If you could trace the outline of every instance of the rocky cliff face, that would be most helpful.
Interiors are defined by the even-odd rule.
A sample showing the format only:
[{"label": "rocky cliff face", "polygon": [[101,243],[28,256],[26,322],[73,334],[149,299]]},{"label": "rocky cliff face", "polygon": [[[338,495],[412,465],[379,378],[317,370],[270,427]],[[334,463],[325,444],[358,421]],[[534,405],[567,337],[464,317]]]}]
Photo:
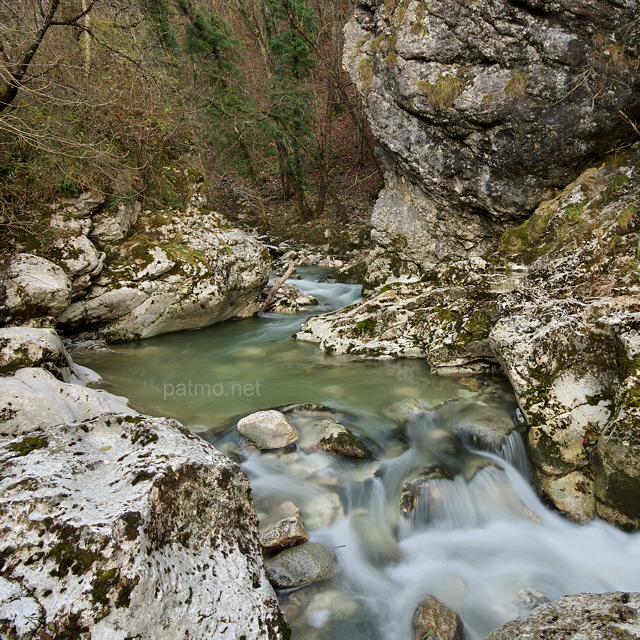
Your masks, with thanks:
[{"label": "rocky cliff face", "polygon": [[366,102],[369,117],[386,169],[386,185],[378,200],[372,218],[380,263],[390,281],[405,276],[417,277],[423,267],[445,258],[481,255],[494,247],[501,231],[528,216],[540,202],[575,178],[584,164],[634,137],[632,122],[640,116],[640,54],[639,3],[635,0],[404,0],[397,1],[362,0],[346,28],[345,64]]}]

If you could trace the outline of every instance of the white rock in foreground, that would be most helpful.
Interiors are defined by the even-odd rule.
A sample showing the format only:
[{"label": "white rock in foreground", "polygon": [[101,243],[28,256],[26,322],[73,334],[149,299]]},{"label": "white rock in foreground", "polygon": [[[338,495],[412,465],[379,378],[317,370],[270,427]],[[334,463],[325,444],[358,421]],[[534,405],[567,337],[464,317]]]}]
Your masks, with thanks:
[{"label": "white rock in foreground", "polygon": [[27,433],[39,428],[94,418],[107,412],[137,415],[136,411],[128,407],[126,398],[114,395],[104,390],[90,389],[77,384],[61,382],[49,372],[39,368],[24,368],[17,371],[13,377],[0,378],[0,435],[11,436]]},{"label": "white rock in foreground", "polygon": [[68,355],[60,338],[54,329],[23,327],[9,327],[0,329],[0,374],[10,374],[24,367],[43,367],[55,374],[58,378],[67,382],[71,379],[72,374],[76,373],[74,364]]},{"label": "white rock in foreground", "polygon": [[[286,637],[287,628],[265,574],[257,534],[257,524],[246,477],[228,458],[172,420],[157,418],[135,418],[111,415],[78,424],[49,427],[6,442],[0,448],[0,553],[5,581],[0,584],[0,637],[38,640],[45,637],[103,640],[120,640],[135,637],[147,640],[278,639]],[[28,624],[26,606],[33,613]]]}]

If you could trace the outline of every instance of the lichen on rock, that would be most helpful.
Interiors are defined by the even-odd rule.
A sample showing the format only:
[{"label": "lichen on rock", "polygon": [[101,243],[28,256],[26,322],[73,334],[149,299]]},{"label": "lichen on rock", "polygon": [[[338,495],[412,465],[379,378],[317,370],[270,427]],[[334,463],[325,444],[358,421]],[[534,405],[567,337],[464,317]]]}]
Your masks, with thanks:
[{"label": "lichen on rock", "polygon": [[377,0],[361,0],[346,28],[344,64],[363,98],[386,172],[385,185],[372,212],[373,237],[384,257],[392,256],[419,270],[444,260],[483,255],[494,248],[501,232],[528,217],[542,200],[577,177],[585,163],[635,139],[631,123],[640,115],[638,58],[640,50],[635,22],[638,3],[600,2],[539,2],[410,0],[394,3]]},{"label": "lichen on rock", "polygon": [[30,446],[23,437],[0,444],[0,552],[3,576],[0,591],[3,613],[20,601],[23,613],[29,605],[34,613],[28,629],[23,614],[3,615],[0,625],[3,637],[40,638],[45,636],[123,640],[136,634],[150,639],[232,637],[283,639],[289,633],[263,569],[256,522],[247,477],[226,457],[173,420],[105,414],[93,420],[45,427],[28,435],[46,446]]}]

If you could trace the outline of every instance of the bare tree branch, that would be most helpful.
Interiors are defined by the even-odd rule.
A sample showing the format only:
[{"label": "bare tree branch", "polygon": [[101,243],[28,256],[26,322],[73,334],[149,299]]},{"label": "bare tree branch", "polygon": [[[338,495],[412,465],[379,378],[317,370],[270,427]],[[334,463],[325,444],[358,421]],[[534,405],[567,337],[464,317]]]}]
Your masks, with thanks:
[{"label": "bare tree branch", "polygon": [[0,94],[0,113],[4,111],[13,101],[17,95],[29,66],[53,22],[54,18],[59,7],[60,0],[51,0],[48,10],[44,17],[44,21],[36,33],[31,43],[23,53],[18,63],[12,66],[14,68],[9,70],[10,76],[10,80]]}]

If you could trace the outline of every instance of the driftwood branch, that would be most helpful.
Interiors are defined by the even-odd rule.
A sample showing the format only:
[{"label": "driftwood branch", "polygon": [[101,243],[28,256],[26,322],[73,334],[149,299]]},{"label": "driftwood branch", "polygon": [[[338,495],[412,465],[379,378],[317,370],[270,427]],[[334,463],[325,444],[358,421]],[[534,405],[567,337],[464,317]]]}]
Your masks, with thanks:
[{"label": "driftwood branch", "polygon": [[275,302],[275,297],[280,288],[293,273],[296,267],[295,261],[291,260],[284,274],[274,282],[262,306],[261,311],[265,312],[270,310],[273,306]]},{"label": "driftwood branch", "polygon": [[629,116],[620,109],[616,109],[622,117],[627,121],[634,130],[637,135],[640,136],[640,130],[638,126],[633,122]]}]

